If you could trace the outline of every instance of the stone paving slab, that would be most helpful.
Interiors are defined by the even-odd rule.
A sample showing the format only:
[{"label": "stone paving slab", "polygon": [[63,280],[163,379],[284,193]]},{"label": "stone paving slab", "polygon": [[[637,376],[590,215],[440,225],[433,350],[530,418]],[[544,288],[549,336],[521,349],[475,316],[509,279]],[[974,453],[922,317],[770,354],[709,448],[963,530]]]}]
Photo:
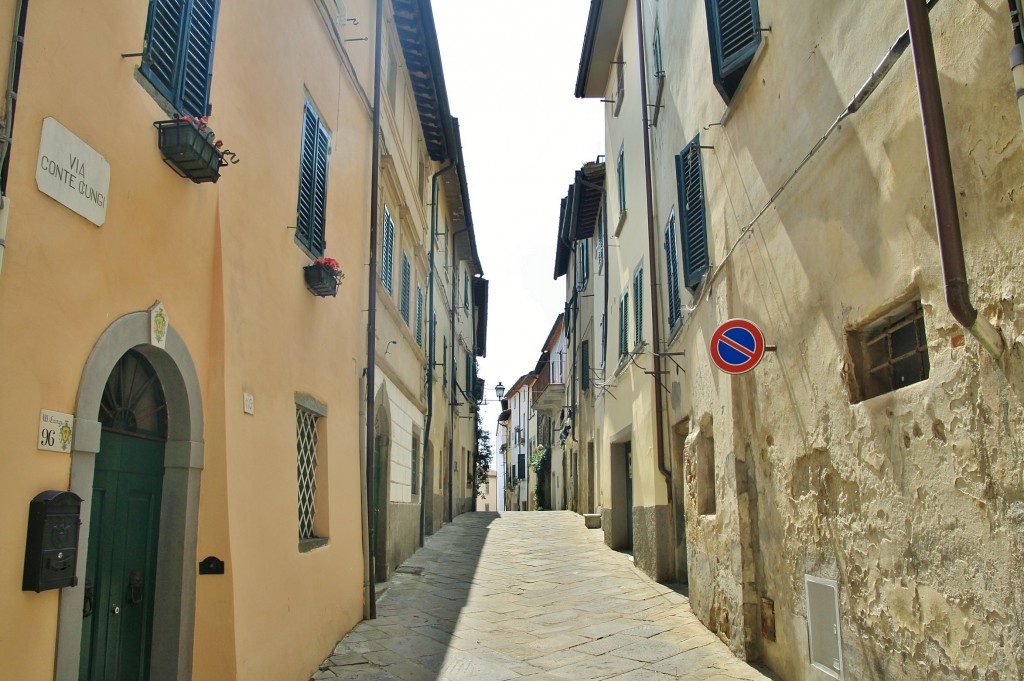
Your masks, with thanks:
[{"label": "stone paving slab", "polygon": [[396,573],[378,600],[378,619],[359,623],[332,651],[309,678],[318,681],[509,681],[519,679],[537,681],[661,681],[670,679],[760,681],[772,679],[738,658],[696,619],[685,596],[648,578],[626,555],[606,548],[601,531],[585,529],[582,517],[570,512],[465,513],[434,535],[405,563],[406,570]]}]

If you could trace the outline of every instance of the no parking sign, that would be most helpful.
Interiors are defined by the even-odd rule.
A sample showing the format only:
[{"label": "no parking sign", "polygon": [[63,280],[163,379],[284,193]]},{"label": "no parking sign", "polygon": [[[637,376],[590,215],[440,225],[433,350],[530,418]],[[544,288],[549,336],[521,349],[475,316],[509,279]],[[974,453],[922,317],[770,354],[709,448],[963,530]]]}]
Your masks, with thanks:
[{"label": "no parking sign", "polygon": [[750,320],[735,318],[722,323],[713,334],[710,345],[710,354],[715,365],[724,372],[735,375],[746,373],[755,367],[762,359],[766,350],[765,339],[760,329]]}]

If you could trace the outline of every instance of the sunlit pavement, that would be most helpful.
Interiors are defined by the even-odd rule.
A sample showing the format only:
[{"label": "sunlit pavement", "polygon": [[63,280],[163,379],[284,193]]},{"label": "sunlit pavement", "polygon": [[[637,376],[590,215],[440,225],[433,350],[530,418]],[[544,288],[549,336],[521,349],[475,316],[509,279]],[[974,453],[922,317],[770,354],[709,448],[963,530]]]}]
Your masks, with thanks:
[{"label": "sunlit pavement", "polygon": [[438,532],[398,570],[378,604],[378,619],[360,623],[340,642],[311,679],[499,681],[514,679],[657,681],[674,679],[745,680],[770,678],[735,657],[722,642],[699,623],[684,596],[655,582],[635,567],[628,556],[605,547],[601,530],[585,530],[582,517],[570,512],[466,513]]}]

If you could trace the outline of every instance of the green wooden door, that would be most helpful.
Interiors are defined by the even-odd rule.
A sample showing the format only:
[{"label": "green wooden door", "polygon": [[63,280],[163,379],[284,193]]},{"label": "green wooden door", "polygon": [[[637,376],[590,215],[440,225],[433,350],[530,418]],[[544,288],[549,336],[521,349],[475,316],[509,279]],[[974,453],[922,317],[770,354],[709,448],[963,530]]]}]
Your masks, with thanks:
[{"label": "green wooden door", "polygon": [[627,549],[633,549],[633,466],[631,447],[631,441],[625,444],[626,489],[626,517]]},{"label": "green wooden door", "polygon": [[86,577],[87,599],[83,622],[80,676],[81,681],[145,681],[148,677],[153,624],[153,607],[163,471],[164,442],[104,431],[96,461]]}]

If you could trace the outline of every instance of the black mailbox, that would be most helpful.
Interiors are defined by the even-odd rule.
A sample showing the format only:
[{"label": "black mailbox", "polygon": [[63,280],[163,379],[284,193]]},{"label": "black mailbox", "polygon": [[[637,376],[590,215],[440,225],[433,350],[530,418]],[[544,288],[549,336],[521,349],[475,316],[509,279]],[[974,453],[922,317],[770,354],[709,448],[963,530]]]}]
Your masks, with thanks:
[{"label": "black mailbox", "polygon": [[77,585],[76,571],[80,522],[80,514],[82,499],[72,492],[50,490],[38,494],[30,503],[22,590],[40,592],[46,590]]}]

